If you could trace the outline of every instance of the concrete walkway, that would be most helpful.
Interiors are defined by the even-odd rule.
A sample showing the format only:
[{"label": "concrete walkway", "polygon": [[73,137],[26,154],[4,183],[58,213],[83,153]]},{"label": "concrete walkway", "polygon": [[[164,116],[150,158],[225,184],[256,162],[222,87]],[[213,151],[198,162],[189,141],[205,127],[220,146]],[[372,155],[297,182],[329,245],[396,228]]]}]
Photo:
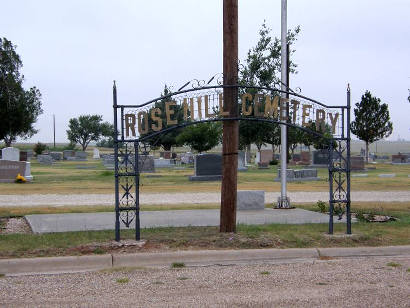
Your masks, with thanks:
[{"label": "concrete walkway", "polygon": [[[114,194],[42,194],[20,195],[8,195],[4,194],[0,196],[0,207],[19,207],[23,206],[27,207],[36,206],[82,206],[103,205],[110,206],[114,205]],[[220,192],[210,192],[206,193],[140,193],[140,202],[142,205],[155,204],[195,204],[220,203]],[[351,191],[351,197],[352,201],[402,202],[406,202],[410,201],[410,190],[405,191]],[[304,202],[316,202],[319,200],[327,201],[329,198],[329,192],[306,192],[300,191],[298,192],[288,192],[291,202],[297,203]],[[276,202],[280,192],[265,192],[265,203]]]},{"label": "concrete walkway", "polygon": [[[115,212],[102,212],[98,213],[91,213],[47,214],[31,215],[25,216],[34,233],[45,233],[95,230],[110,230],[114,229],[115,217]],[[218,226],[220,212],[217,208],[207,210],[184,210],[162,211],[141,211],[140,216],[141,228],[163,227],[204,226]],[[237,211],[237,223],[244,224],[256,225],[276,223],[287,224],[322,223],[327,223],[329,219],[328,215],[301,209],[279,210],[275,209],[267,209],[263,210]],[[135,229],[135,223],[133,222],[131,227]],[[335,223],[341,221],[334,219]],[[123,224],[121,227],[126,228]]]}]

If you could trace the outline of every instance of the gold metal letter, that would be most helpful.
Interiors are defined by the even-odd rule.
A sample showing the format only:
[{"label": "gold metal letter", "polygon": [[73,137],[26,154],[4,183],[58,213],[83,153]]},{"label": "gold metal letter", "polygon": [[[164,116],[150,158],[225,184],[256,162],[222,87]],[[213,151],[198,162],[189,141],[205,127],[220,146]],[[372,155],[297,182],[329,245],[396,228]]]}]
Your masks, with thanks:
[{"label": "gold metal letter", "polygon": [[252,101],[252,95],[250,93],[246,93],[244,94],[243,94],[241,99],[242,109],[242,115],[247,116],[252,114],[252,105],[248,106],[250,107],[248,109],[246,105],[247,101],[253,102]]},{"label": "gold metal letter", "polygon": [[168,101],[170,102],[166,102],[165,105],[167,121],[167,125],[173,125],[177,124],[177,120],[171,120],[171,115],[175,114],[174,113],[174,110],[173,110],[169,107],[177,105],[175,101]]},{"label": "gold metal letter", "polygon": [[288,104],[289,100],[288,98],[281,98],[280,101],[281,101],[280,108],[280,120],[283,121],[287,121],[286,111],[287,107],[287,102]]},{"label": "gold metal letter", "polygon": [[199,95],[199,97],[197,97],[198,111],[198,116],[199,120],[202,120],[202,99]]},{"label": "gold metal letter", "polygon": [[183,102],[182,106],[183,104],[184,116],[184,121],[188,121],[188,107],[187,98],[185,98],[184,97]]},{"label": "gold metal letter", "polygon": [[[142,111],[138,113],[138,130],[140,135],[142,135],[148,133],[148,117],[146,112],[144,111]],[[145,122],[143,123],[142,124],[142,119]]]},{"label": "gold metal letter", "polygon": [[264,115],[260,110],[261,100],[263,97],[263,95],[261,94],[255,94],[254,97],[254,116],[257,117],[262,117]]},{"label": "gold metal letter", "polygon": [[219,94],[219,114],[222,116],[228,116],[229,114],[229,112],[228,111],[224,111],[223,106],[224,105],[223,102],[223,94],[221,94],[223,93]]},{"label": "gold metal letter", "polygon": [[293,122],[295,125],[297,118],[297,112],[299,108],[300,102],[297,100],[291,100],[293,112]]},{"label": "gold metal letter", "polygon": [[332,127],[332,134],[335,134],[336,130],[336,126],[339,115],[339,113],[335,113],[334,116],[332,113],[328,113],[331,123]]},{"label": "gold metal letter", "polygon": [[308,123],[306,121],[306,117],[309,117],[310,114],[309,109],[312,108],[312,105],[302,105],[302,126],[308,126]]},{"label": "gold metal letter", "polygon": [[325,110],[321,109],[317,109],[316,112],[316,130],[319,131],[319,127],[322,130],[324,130],[326,114]]},{"label": "gold metal letter", "polygon": [[209,118],[214,116],[215,115],[214,113],[210,113],[208,112],[209,110],[209,95],[206,95],[205,98],[205,118]]},{"label": "gold metal letter", "polygon": [[136,136],[135,129],[135,125],[136,119],[134,114],[125,114],[125,120],[124,118],[125,123],[126,137],[129,137],[129,133],[131,129],[131,134],[134,138]]},{"label": "gold metal letter", "polygon": [[152,130],[156,131],[160,131],[162,128],[162,119],[158,116],[161,115],[161,109],[157,108],[153,108],[151,111],[151,118],[154,123],[155,121],[157,122],[156,126],[153,122],[151,126]]},{"label": "gold metal letter", "polygon": [[278,109],[279,101],[280,97],[275,95],[272,101],[270,95],[266,95],[265,102],[265,111],[264,116],[267,117],[277,118],[278,114]]}]

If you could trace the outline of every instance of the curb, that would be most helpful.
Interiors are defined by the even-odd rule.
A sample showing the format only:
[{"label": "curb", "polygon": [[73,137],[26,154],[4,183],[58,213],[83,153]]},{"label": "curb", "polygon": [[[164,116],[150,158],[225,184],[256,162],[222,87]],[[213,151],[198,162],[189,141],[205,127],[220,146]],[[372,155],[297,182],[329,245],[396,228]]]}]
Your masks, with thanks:
[{"label": "curb", "polygon": [[4,274],[9,276],[20,275],[66,273],[101,270],[116,267],[169,267],[175,262],[182,262],[186,265],[191,266],[226,265],[242,264],[275,263],[313,262],[319,260],[323,257],[339,258],[370,257],[380,257],[399,256],[410,257],[410,245],[406,246],[366,247],[342,248],[317,248],[265,249],[227,250],[212,250],[182,251],[158,253],[109,254],[103,255],[77,256],[51,257],[7,259],[0,259],[0,274]]},{"label": "curb", "polygon": [[8,275],[12,274],[22,274],[27,275],[45,273],[51,274],[52,273],[63,273],[87,271],[97,270],[112,267],[112,255],[101,255],[99,256],[78,256],[56,257],[32,258],[6,259],[0,260],[0,273]]},{"label": "curb", "polygon": [[281,262],[291,260],[312,260],[320,258],[316,248],[301,249],[295,248],[293,249],[257,249],[235,250],[210,250],[188,251],[182,251],[162,253],[144,253],[122,254],[113,254],[113,267],[136,266],[170,266],[174,262],[182,262],[188,265],[216,265],[214,264],[224,265],[246,263],[275,262]]}]

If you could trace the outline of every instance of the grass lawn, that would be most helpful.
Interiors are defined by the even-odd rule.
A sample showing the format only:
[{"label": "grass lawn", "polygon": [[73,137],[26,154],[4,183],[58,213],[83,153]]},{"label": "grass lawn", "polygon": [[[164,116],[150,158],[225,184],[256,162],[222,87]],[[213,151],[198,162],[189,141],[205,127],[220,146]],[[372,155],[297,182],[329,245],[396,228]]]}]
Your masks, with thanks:
[{"label": "grass lawn", "polygon": [[[101,162],[91,160],[84,162],[65,161],[49,166],[40,165],[34,159],[31,166],[34,182],[21,185],[10,183],[0,183],[0,194],[84,194],[88,193],[105,194],[114,193],[114,172],[105,169]],[[155,174],[159,177],[152,177],[148,174],[141,174],[140,191],[144,193],[167,192],[216,192],[220,191],[221,182],[192,182],[188,180],[188,175],[193,175],[194,171],[191,166],[181,170],[158,169]],[[360,191],[382,190],[386,191],[397,190],[408,190],[410,186],[410,165],[402,166],[387,164],[368,165],[377,168],[366,171],[369,177],[351,177],[351,190]],[[280,191],[280,182],[273,182],[277,174],[277,166],[272,166],[268,169],[260,170],[253,166],[246,172],[238,172],[238,189],[245,190],[251,190]],[[321,181],[288,183],[288,191],[328,191],[328,172],[326,168],[318,168],[318,175]],[[388,179],[378,177],[382,173],[395,173],[397,177]]]},{"label": "grass lawn", "polygon": [[[400,220],[384,223],[376,223],[358,222],[353,224],[352,228],[354,237],[326,237],[327,224],[310,224],[296,225],[274,224],[257,226],[239,225],[237,233],[219,233],[217,227],[154,228],[142,230],[142,238],[148,242],[142,249],[131,247],[119,248],[110,244],[114,237],[114,231],[97,231],[42,234],[14,234],[0,235],[0,258],[68,255],[97,254],[115,252],[140,252],[188,249],[240,249],[251,248],[340,247],[397,245],[410,245],[410,202],[382,203],[368,203],[363,202],[352,205],[353,211],[362,211],[381,214],[392,215]],[[122,230],[122,239],[134,239],[134,230]],[[345,224],[335,224],[335,234],[343,234],[345,230]],[[301,208],[317,210],[314,204],[299,204]]]},{"label": "grass lawn", "polygon": [[[266,248],[362,246],[397,245],[410,244],[410,202],[358,202],[352,204],[352,211],[361,211],[391,215],[397,217],[398,221],[383,223],[373,223],[359,222],[352,225],[354,237],[346,238],[330,238],[326,236],[327,224],[284,225],[275,224],[259,226],[250,226],[240,225],[236,234],[219,233],[217,227],[158,228],[142,230],[142,238],[148,241],[140,251],[149,251],[183,249],[213,249]],[[0,183],[0,194],[82,194],[86,193],[109,194],[114,192],[114,178],[113,171],[106,170],[100,161],[74,162],[63,162],[50,166],[43,166],[33,160],[32,165],[33,183],[22,184]],[[132,252],[138,249],[133,247],[117,248],[109,244],[114,237],[114,231],[88,231],[37,235],[33,234],[0,234],[0,258],[64,255],[72,255],[113,252]],[[140,190],[144,193],[169,192],[220,192],[220,182],[190,182],[187,177],[193,174],[193,169],[188,167],[182,170],[160,169],[156,173],[160,177],[150,177],[146,174],[142,174]],[[351,186],[353,191],[379,191],[410,190],[410,165],[400,166],[388,164],[368,165],[377,168],[366,171],[369,177],[352,177]],[[280,191],[280,182],[272,182],[277,173],[277,167],[272,165],[270,169],[262,170],[251,168],[246,172],[238,173],[238,189],[274,191]],[[21,216],[26,214],[113,211],[113,207],[101,206],[83,206],[67,207],[4,207],[0,208],[0,217]],[[328,191],[327,168],[321,168],[318,173],[322,181],[288,183],[288,191]],[[186,204],[144,205],[141,210],[197,209],[219,208],[219,204]],[[297,207],[313,210],[319,210],[315,204],[298,204]],[[343,234],[346,225],[335,224],[335,233]],[[134,231],[126,230],[122,232],[123,238],[133,239]],[[395,173],[397,177],[388,179],[378,177],[382,173]]]}]

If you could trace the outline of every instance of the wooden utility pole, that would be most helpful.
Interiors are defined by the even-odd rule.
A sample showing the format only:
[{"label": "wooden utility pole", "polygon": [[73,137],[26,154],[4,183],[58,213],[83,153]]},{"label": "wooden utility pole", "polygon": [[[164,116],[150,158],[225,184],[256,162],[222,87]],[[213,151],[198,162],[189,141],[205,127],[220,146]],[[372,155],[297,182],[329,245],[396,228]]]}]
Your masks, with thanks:
[{"label": "wooden utility pole", "polygon": [[[238,120],[232,121],[223,121],[223,172],[221,192],[220,232],[236,232],[236,215],[237,193],[237,176],[239,132]],[[223,85],[237,85],[238,81],[238,0],[223,0]],[[224,88],[223,92],[224,110],[230,113],[227,117],[238,117],[238,89],[236,88]]]}]

